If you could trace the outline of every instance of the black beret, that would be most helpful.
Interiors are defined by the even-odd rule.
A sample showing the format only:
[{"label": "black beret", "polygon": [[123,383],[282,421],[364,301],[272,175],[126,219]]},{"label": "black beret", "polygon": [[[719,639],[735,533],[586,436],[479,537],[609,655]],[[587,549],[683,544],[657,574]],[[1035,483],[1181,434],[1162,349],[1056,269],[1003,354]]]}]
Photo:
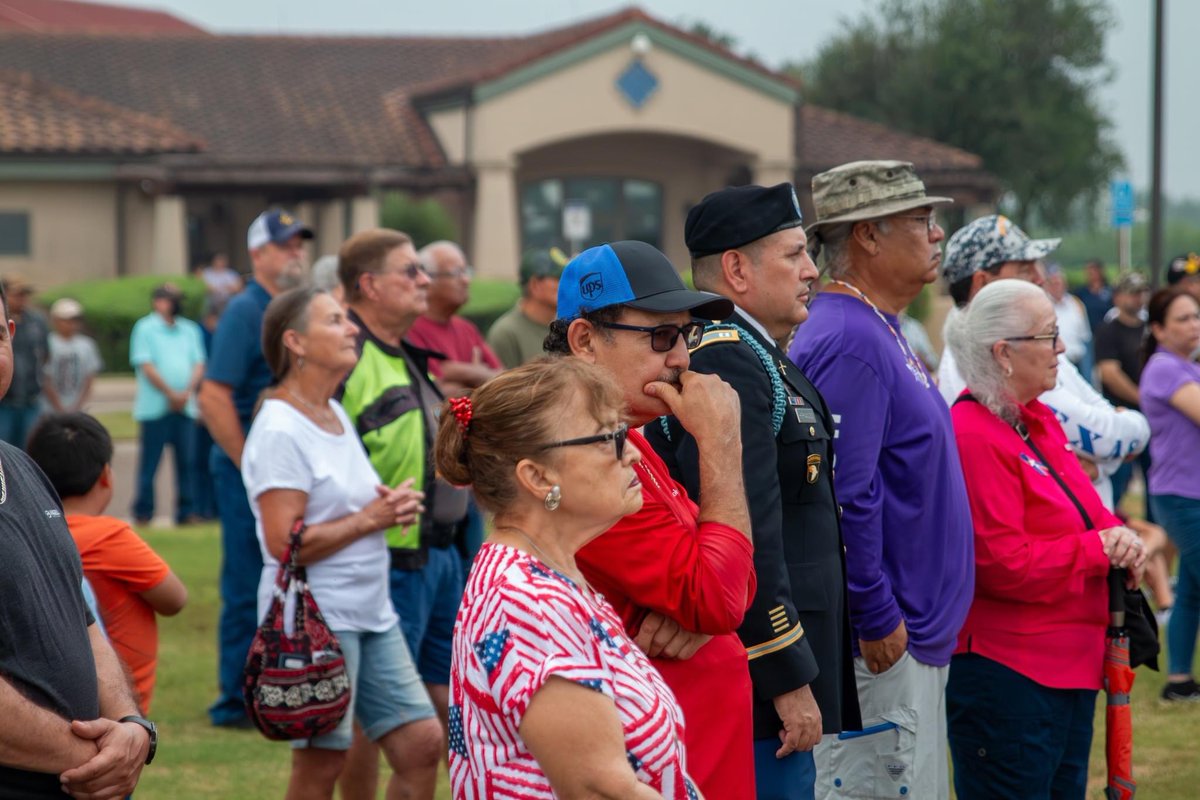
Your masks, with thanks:
[{"label": "black beret", "polygon": [[799,204],[794,187],[789,183],[782,183],[769,188],[755,185],[730,187],[711,193],[689,211],[685,225],[685,241],[692,257],[696,258],[737,248],[779,231],[801,226],[802,218]]}]

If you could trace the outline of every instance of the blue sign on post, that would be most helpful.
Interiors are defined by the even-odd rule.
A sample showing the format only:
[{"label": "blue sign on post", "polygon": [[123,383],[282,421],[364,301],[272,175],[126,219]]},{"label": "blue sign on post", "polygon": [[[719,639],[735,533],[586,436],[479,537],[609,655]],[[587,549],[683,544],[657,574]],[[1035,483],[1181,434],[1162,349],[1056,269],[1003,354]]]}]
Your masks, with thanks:
[{"label": "blue sign on post", "polygon": [[1132,227],[1134,221],[1135,199],[1132,184],[1129,180],[1113,180],[1110,185],[1112,214],[1112,226],[1116,228]]}]

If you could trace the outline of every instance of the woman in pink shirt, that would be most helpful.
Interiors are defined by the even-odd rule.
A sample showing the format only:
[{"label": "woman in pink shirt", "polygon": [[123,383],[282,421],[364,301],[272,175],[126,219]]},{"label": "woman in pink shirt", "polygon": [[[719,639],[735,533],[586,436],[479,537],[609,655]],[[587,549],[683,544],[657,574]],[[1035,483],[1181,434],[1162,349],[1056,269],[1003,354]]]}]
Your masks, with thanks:
[{"label": "woman in pink shirt", "polygon": [[1003,280],[987,285],[952,323],[946,335],[968,387],[951,412],[969,497],[975,533],[976,581],[974,598],[951,664],[946,696],[949,737],[957,796],[975,798],[1084,798],[1096,694],[1101,685],[1108,594],[1106,578],[1111,566],[1129,568],[1132,582],[1139,580],[1145,557],[1140,539],[1104,507],[1070,448],[1054,412],[1036,398],[1056,384],[1057,354],[1063,350],[1053,306],[1043,289],[1023,281]]}]

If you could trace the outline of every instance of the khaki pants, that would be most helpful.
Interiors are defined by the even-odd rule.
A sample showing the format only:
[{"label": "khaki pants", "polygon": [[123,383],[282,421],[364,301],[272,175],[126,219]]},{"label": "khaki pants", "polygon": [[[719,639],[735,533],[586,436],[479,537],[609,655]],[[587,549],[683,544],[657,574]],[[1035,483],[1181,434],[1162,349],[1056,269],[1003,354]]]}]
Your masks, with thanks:
[{"label": "khaki pants", "polygon": [[945,690],[949,667],[933,667],[918,662],[907,652],[888,671],[879,675],[871,674],[861,657],[855,659],[855,670],[864,728],[862,732],[826,735],[814,750],[817,776],[815,797],[819,800],[838,800],[854,798],[910,798],[914,800],[949,800],[949,781],[946,748]]}]

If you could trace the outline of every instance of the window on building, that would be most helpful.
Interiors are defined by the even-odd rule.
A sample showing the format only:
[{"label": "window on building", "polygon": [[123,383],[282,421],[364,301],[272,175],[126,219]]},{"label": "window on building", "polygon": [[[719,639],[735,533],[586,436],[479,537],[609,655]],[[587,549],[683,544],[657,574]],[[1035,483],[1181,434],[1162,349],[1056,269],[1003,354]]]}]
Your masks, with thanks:
[{"label": "window on building", "polygon": [[0,256],[26,256],[30,255],[29,214],[25,212],[18,212],[0,211]]},{"label": "window on building", "polygon": [[[525,183],[521,188],[522,248],[546,248],[554,246],[567,250],[575,246],[582,249],[610,241],[633,239],[661,248],[662,230],[662,190],[660,185],[651,181],[629,178],[585,177],[567,177],[546,179]],[[565,204],[573,202],[585,203],[590,210],[592,235],[584,242],[568,242],[563,232],[563,209]]]}]

